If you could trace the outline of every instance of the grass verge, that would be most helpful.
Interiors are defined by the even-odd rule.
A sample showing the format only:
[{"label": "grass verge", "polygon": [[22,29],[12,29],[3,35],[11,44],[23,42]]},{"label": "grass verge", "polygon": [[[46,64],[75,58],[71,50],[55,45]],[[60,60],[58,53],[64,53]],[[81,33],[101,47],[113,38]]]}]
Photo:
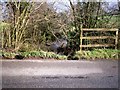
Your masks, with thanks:
[{"label": "grass verge", "polygon": [[108,49],[95,49],[91,51],[77,51],[74,57],[76,57],[80,59],[94,59],[92,60],[97,59],[119,59],[119,56],[118,58],[120,51],[120,50]]},{"label": "grass verge", "polygon": [[34,58],[41,59],[52,59],[65,60],[67,59],[67,56],[63,55],[60,55],[53,52],[47,52],[40,50],[42,51],[37,51],[23,52],[19,52],[15,53],[9,52],[4,52],[0,51],[0,55],[1,57],[3,53],[4,57],[5,57],[9,59],[14,59],[16,55],[17,54],[18,54],[22,56],[27,59],[27,58],[31,58],[32,56],[32,59],[36,59]]}]

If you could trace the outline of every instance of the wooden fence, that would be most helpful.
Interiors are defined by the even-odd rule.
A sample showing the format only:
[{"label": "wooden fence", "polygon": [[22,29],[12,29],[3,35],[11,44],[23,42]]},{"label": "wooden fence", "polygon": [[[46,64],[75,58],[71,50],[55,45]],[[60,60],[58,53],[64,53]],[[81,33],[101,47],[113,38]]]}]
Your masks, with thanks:
[{"label": "wooden fence", "polygon": [[[110,29],[102,28],[89,28],[91,29],[85,28],[81,28],[80,39],[80,49],[81,51],[84,46],[84,48],[87,47],[108,47],[112,46],[116,48],[114,49],[117,49],[118,39],[118,29],[114,28]],[[83,45],[83,40],[85,39],[89,40],[100,39],[110,39],[110,38],[115,40],[115,43],[113,44],[108,44],[110,43],[104,44],[91,44]],[[84,30],[86,32],[93,31],[102,32],[100,31],[105,32],[110,31],[111,32],[115,32],[115,36],[83,36]]]}]

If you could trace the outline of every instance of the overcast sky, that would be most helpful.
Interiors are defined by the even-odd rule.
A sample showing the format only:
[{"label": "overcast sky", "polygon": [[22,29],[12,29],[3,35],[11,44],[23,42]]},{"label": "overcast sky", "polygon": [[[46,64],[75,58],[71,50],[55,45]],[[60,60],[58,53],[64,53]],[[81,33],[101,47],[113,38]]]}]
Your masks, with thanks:
[{"label": "overcast sky", "polygon": [[[49,2],[53,3],[51,2],[56,2],[54,6],[55,6],[56,9],[57,7],[57,12],[61,12],[68,9],[67,5],[68,7],[69,5],[69,0],[47,0],[47,2],[51,3]],[[102,2],[109,2],[109,7],[111,7],[115,5],[116,3],[117,5],[118,0],[102,0]],[[96,1],[94,0],[80,0],[81,1]],[[70,0],[74,3],[77,3],[75,2],[79,0],[76,0]],[[96,0],[99,1],[101,0]]]},{"label": "overcast sky", "polygon": [[[56,2],[54,6],[54,8],[57,8],[56,10],[58,11],[56,12],[62,12],[66,10],[68,10],[69,6],[68,8],[69,4],[69,0],[33,0],[37,2],[44,1],[46,1],[50,3]],[[116,3],[117,5],[118,0],[101,0],[104,1],[109,2],[109,6],[111,7],[115,5]],[[96,1],[94,0],[80,0],[81,1]],[[75,2],[79,0],[76,0],[70,0],[74,3],[77,3]],[[9,0],[0,0],[2,2],[7,1]],[[0,16],[0,21],[1,19],[1,14]],[[12,0],[14,1],[16,0]],[[1,11],[0,10],[0,12],[1,12]],[[119,0],[119,1],[120,1],[120,0]]]},{"label": "overcast sky", "polygon": [[[39,2],[46,1],[50,3],[56,2],[54,6],[54,8],[57,8],[57,12],[61,12],[67,10],[68,10],[69,2],[69,0],[35,0],[33,1]],[[118,0],[96,0],[99,1],[105,2],[103,1],[109,2],[109,6],[111,6],[111,7],[115,5],[116,3],[117,5]],[[80,0],[81,1],[90,1],[88,2],[92,1],[96,1],[94,0]],[[79,0],[76,0],[70,0],[74,3],[77,3],[75,2]],[[0,0],[0,1],[4,2],[5,1],[9,1],[7,0]],[[14,1],[15,1],[15,0],[11,0]],[[20,0],[17,0],[18,1]],[[29,1],[30,0],[28,0],[28,1]],[[119,0],[119,1],[120,1],[120,0]]]}]

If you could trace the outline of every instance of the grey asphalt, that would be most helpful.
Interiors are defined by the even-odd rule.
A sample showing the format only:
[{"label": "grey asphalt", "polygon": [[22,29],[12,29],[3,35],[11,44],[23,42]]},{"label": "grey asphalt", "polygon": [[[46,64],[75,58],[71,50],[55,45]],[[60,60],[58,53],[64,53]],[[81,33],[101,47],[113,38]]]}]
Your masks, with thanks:
[{"label": "grey asphalt", "polygon": [[2,60],[2,87],[5,88],[118,88],[118,61],[114,60],[104,60],[90,61],[82,60],[78,61],[70,60],[69,61],[65,60],[61,60],[57,61],[53,60]]}]

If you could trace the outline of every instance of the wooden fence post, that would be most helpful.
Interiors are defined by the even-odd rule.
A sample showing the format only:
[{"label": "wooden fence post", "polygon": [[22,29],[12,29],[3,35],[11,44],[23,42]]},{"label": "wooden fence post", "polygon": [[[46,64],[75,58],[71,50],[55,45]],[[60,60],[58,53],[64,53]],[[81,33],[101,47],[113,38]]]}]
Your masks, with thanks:
[{"label": "wooden fence post", "polygon": [[80,51],[82,51],[82,40],[83,34],[82,25],[81,23],[80,30],[81,28],[80,37]]},{"label": "wooden fence post", "polygon": [[118,41],[118,31],[117,29],[116,34],[115,45],[115,49],[117,49]]}]

